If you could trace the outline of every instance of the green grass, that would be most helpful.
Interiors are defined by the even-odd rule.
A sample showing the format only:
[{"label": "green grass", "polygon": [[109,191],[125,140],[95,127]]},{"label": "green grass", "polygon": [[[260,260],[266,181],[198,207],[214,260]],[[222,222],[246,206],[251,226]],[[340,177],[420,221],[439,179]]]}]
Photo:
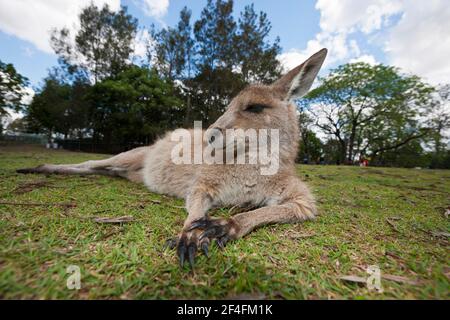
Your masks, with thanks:
[{"label": "green grass", "polygon": [[[199,255],[194,273],[179,268],[175,252],[163,249],[165,241],[178,233],[187,213],[181,207],[184,201],[146,192],[144,187],[124,180],[105,177],[18,175],[14,169],[46,163],[71,163],[106,156],[22,147],[0,147],[0,202],[53,204],[70,202],[75,207],[0,205],[0,298],[68,299],[143,299],[220,298],[251,297],[284,299],[450,299],[449,239],[449,222],[444,213],[450,204],[450,172],[412,169],[342,167],[330,166],[298,166],[298,175],[309,184],[317,197],[321,215],[316,221],[293,225],[278,225],[261,228],[244,238],[229,244],[223,252],[213,246],[210,259]],[[416,283],[407,283],[382,279],[383,293],[372,292],[364,285],[343,281],[339,277],[349,275],[367,277],[366,267],[378,264],[383,275],[402,276]],[[70,264],[81,267],[81,290],[69,290],[66,286],[67,276],[66,269]],[[89,218],[132,215],[136,221],[122,225],[100,224]],[[226,215],[229,210],[221,209],[213,214]]]}]

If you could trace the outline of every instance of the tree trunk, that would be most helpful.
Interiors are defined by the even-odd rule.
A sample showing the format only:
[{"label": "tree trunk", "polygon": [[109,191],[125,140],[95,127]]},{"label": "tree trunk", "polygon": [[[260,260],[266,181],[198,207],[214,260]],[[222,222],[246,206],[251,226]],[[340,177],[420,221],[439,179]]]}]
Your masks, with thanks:
[{"label": "tree trunk", "polygon": [[340,164],[344,163],[346,158],[346,152],[347,148],[346,144],[344,140],[342,140],[340,141],[340,145],[339,160]]},{"label": "tree trunk", "polygon": [[349,139],[348,150],[347,164],[351,165],[353,162],[354,153],[353,152],[356,133],[357,125],[355,121],[353,121],[352,124],[351,134]]},{"label": "tree trunk", "polygon": [[191,124],[191,98],[190,89],[188,89],[187,99],[186,108],[186,113],[185,124],[188,128]]}]

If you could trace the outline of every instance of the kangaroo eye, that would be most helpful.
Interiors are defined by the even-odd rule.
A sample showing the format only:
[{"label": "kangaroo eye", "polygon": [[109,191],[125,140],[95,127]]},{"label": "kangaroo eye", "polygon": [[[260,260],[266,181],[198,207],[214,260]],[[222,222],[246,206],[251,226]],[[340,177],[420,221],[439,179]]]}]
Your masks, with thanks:
[{"label": "kangaroo eye", "polygon": [[245,111],[253,113],[261,113],[266,107],[266,106],[258,104],[253,104],[255,105],[249,105],[245,110]]}]

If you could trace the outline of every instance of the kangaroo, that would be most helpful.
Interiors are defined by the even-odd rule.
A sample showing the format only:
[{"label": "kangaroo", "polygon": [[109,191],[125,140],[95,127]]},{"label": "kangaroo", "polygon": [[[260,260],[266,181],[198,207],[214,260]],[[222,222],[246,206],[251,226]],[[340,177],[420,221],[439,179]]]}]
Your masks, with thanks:
[{"label": "kangaroo", "polygon": [[[270,175],[262,175],[260,171],[261,164],[176,164],[171,160],[172,152],[177,143],[171,139],[171,132],[150,146],[137,148],[104,160],[88,161],[78,164],[70,164],[60,165],[46,164],[33,168],[17,170],[19,173],[96,174],[122,177],[134,182],[143,183],[153,192],[183,198],[188,215],[178,236],[167,243],[172,249],[176,248],[181,267],[188,261],[192,269],[197,251],[202,250],[207,257],[210,244],[214,239],[221,248],[229,241],[243,237],[259,226],[278,223],[293,223],[315,218],[317,214],[314,198],[305,183],[298,178],[295,172],[295,160],[298,153],[299,126],[296,106],[292,101],[305,95],[312,85],[327,55],[327,49],[322,49],[271,85],[250,85],[243,90],[232,100],[224,114],[206,132],[199,132],[205,138],[193,143],[207,146],[214,143],[216,132],[224,132],[228,129],[279,129],[279,167],[277,173]],[[208,212],[211,208],[219,206],[242,206],[250,204],[257,209],[237,214],[229,218],[209,217]],[[249,149],[245,147],[243,152],[250,153]],[[189,133],[196,134],[194,129]]]}]

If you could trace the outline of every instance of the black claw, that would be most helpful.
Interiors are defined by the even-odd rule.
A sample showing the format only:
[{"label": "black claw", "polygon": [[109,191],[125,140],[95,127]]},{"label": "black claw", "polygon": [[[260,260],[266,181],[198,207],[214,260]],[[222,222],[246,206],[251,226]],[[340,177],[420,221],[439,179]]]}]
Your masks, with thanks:
[{"label": "black claw", "polygon": [[195,244],[190,244],[188,247],[188,253],[189,263],[191,267],[191,269],[194,269],[194,264],[195,254],[197,249]]},{"label": "black claw", "polygon": [[187,230],[187,231],[191,231],[197,228],[204,228],[206,226],[207,222],[205,219],[202,219],[194,221],[191,225]]},{"label": "black claw", "polygon": [[217,237],[216,242],[220,249],[224,249],[224,244],[221,239],[222,238],[218,238]]},{"label": "black claw", "polygon": [[201,240],[205,238],[206,237],[215,236],[216,234],[216,228],[211,228],[206,230],[199,236],[199,240]]},{"label": "black claw", "polygon": [[184,261],[186,252],[186,248],[185,243],[180,241],[180,243],[178,247],[178,254],[180,261],[180,266],[183,267],[184,265]]},{"label": "black claw", "polygon": [[201,244],[201,247],[206,257],[209,258],[209,249],[208,244],[209,243],[205,242]]},{"label": "black claw", "polygon": [[226,235],[221,238],[221,242],[223,245],[224,246],[229,242],[230,238],[228,235]]},{"label": "black claw", "polygon": [[164,250],[168,248],[172,250],[173,249],[175,248],[177,244],[177,240],[176,238],[172,238],[172,239],[167,240],[164,246]]}]

